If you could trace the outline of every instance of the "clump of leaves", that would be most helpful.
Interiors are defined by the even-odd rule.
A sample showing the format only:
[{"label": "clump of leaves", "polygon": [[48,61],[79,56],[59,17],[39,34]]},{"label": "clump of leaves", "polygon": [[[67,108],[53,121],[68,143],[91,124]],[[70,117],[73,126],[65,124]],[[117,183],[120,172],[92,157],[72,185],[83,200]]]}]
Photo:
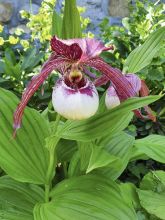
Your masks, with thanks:
[{"label": "clump of leaves", "polygon": [[[107,62],[111,63],[115,63],[116,67],[121,68],[125,65],[125,61],[131,51],[136,47],[141,45],[150,34],[160,27],[164,26],[165,14],[165,9],[164,4],[159,1],[155,2],[144,1],[136,1],[132,6],[130,3],[130,17],[122,19],[123,27],[113,26],[109,26],[109,21],[106,17],[100,25],[102,39],[106,42],[109,42],[109,39],[113,42],[116,47],[115,53],[105,53],[104,56]],[[152,58],[152,62],[140,70],[137,70],[137,74],[146,81],[152,94],[164,94],[165,90],[165,49],[165,45],[163,40],[162,43],[158,50]],[[154,109],[157,115],[157,122],[153,124],[142,120],[138,120],[136,124],[138,128],[138,134],[144,136],[152,132],[155,133],[164,133],[164,124],[162,116],[158,114],[163,111],[164,106],[163,101],[158,103],[160,105],[155,105]],[[125,67],[123,71],[127,71]],[[130,68],[131,73],[133,69]]]}]

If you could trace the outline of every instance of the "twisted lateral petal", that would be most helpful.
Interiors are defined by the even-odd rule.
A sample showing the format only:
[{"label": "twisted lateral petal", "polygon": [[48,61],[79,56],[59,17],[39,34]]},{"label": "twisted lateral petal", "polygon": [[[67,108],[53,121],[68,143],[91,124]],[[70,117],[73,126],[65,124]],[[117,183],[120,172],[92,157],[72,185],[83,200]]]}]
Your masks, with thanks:
[{"label": "twisted lateral petal", "polygon": [[92,82],[88,80],[86,80],[86,84],[85,86],[78,89],[73,89],[66,85],[63,79],[59,79],[56,84],[53,91],[52,97],[52,101],[54,108],[59,114],[68,119],[79,120],[85,119],[90,117],[94,115],[96,112],[98,108],[99,104],[99,97],[96,89]]},{"label": "twisted lateral petal", "polygon": [[96,87],[100,86],[105,85],[109,82],[109,78],[107,76],[103,75],[101,76],[94,81],[94,83]]},{"label": "twisted lateral petal", "polygon": [[154,122],[156,122],[156,116],[152,114],[152,111],[150,107],[149,106],[145,106],[144,109],[147,114],[148,115],[143,115],[140,110],[136,109],[138,110],[134,110],[135,115],[139,118],[144,119],[149,119],[153,121]]},{"label": "twisted lateral petal", "polygon": [[143,96],[148,96],[150,92],[149,93],[149,89],[146,84],[144,80],[141,80],[141,87],[140,92],[140,96],[145,97]]},{"label": "twisted lateral petal", "polygon": [[113,86],[110,86],[107,91],[106,94],[105,98],[105,102],[107,109],[111,109],[119,105],[120,105],[120,100]]},{"label": "twisted lateral petal", "polygon": [[[107,108],[110,109],[115,107],[119,105],[120,103],[120,101],[124,100],[124,97],[120,96],[120,100],[115,89],[115,87],[111,86],[110,86],[107,91],[106,93],[105,102]],[[136,93],[137,96],[141,88],[141,81],[139,77],[134,74],[126,74],[125,76],[126,78],[132,86],[134,89]]]},{"label": "twisted lateral petal", "polygon": [[[149,94],[149,89],[146,84],[144,80],[141,80],[141,84],[140,95],[142,97],[150,95]],[[157,116],[153,115],[151,108],[149,106],[145,106],[144,108],[147,114],[147,118],[151,119],[154,123],[156,121],[156,117]]]},{"label": "twisted lateral petal", "polygon": [[136,93],[137,96],[141,88],[142,84],[141,85],[141,80],[137,75],[133,74],[126,74],[125,76],[129,82],[130,82]]},{"label": "twisted lateral petal", "polygon": [[85,65],[87,65],[94,68],[99,71],[106,75],[107,78],[112,82],[115,87],[117,93],[119,97],[119,98],[126,99],[130,97],[132,97],[136,95],[136,91],[134,89],[131,84],[121,72],[121,71],[118,70],[113,68],[103,61],[101,58],[97,57],[97,58],[90,59],[89,61],[85,62]]},{"label": "twisted lateral petal", "polygon": [[97,40],[93,39],[85,38],[87,39],[75,39],[63,40],[59,40],[57,37],[53,37],[51,41],[51,46],[53,51],[54,51],[58,54],[74,61],[78,61],[83,62],[87,60],[95,57],[99,55],[100,55],[101,52],[114,49],[112,45],[108,46],[110,47],[105,47],[103,43]]},{"label": "twisted lateral petal", "polygon": [[95,74],[89,71],[87,68],[83,67],[83,72],[91,78],[96,79],[97,78]]},{"label": "twisted lateral petal", "polygon": [[31,81],[27,87],[24,93],[23,93],[21,101],[16,110],[14,114],[14,126],[13,124],[14,130],[14,137],[16,133],[16,131],[19,127],[20,128],[22,117],[24,110],[28,102],[31,97],[35,92],[38,88],[44,81],[47,77],[53,70],[58,68],[60,65],[64,65],[66,61],[62,58],[55,57],[53,54],[48,61],[44,64],[40,74],[37,75],[33,77]]}]

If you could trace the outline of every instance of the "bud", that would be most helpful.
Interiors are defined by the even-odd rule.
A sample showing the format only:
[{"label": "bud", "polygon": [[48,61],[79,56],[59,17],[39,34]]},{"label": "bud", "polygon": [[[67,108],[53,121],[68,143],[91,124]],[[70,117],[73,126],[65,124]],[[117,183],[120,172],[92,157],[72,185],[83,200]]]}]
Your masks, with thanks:
[{"label": "bud", "polygon": [[106,94],[105,98],[105,102],[107,109],[111,109],[119,105],[120,105],[120,100],[113,86],[110,86],[107,91]]},{"label": "bud", "polygon": [[87,79],[85,79],[85,83],[82,87],[78,88],[73,88],[67,85],[64,80],[63,78],[62,78],[57,81],[55,86],[53,90],[52,98],[52,102],[55,110],[57,112],[64,117],[68,119],[77,120],[87,119],[95,114],[98,108],[99,104],[99,98],[98,93],[93,83]]}]

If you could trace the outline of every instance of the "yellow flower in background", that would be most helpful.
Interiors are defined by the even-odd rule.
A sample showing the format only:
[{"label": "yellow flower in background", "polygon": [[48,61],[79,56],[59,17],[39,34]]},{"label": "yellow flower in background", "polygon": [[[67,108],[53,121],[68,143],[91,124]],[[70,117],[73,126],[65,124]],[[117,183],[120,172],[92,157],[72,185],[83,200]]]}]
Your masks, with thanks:
[{"label": "yellow flower in background", "polygon": [[19,42],[19,38],[18,37],[10,36],[9,39],[9,43],[15,45],[13,44],[17,44]]},{"label": "yellow flower in background", "polygon": [[5,42],[3,38],[1,36],[0,39],[0,45],[1,47],[4,43]]},{"label": "yellow flower in background", "polygon": [[27,19],[25,18],[29,18],[29,13],[27,11],[23,10],[22,10],[19,12],[21,16],[21,18]]},{"label": "yellow flower in background", "polygon": [[24,32],[25,31],[21,28],[17,28],[15,31],[15,34],[18,36],[22,35]]},{"label": "yellow flower in background", "polygon": [[26,50],[29,46],[29,42],[26,40],[21,40],[20,43]]},{"label": "yellow flower in background", "polygon": [[3,31],[4,27],[0,24],[0,33]]}]

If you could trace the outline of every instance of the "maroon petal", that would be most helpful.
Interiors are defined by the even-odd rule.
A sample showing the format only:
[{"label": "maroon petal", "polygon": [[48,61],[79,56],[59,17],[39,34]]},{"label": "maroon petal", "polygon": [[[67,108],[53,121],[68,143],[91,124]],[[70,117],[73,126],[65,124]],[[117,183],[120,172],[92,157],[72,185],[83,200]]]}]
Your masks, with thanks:
[{"label": "maroon petal", "polygon": [[153,121],[154,122],[156,122],[156,117],[152,112],[151,108],[149,106],[145,106],[144,108],[146,113],[147,113],[147,118]]},{"label": "maroon petal", "polygon": [[141,80],[141,87],[140,92],[140,96],[145,97],[143,96],[148,96],[150,92],[149,93],[149,89],[146,84],[144,80]]},{"label": "maroon petal", "polygon": [[[140,92],[139,92],[141,97],[144,97],[149,95],[149,89],[146,84],[144,80],[141,80],[141,87]],[[151,108],[149,106],[145,106],[144,109],[146,111],[147,115],[146,117],[150,119],[154,122],[156,121],[156,117],[157,116],[153,115]],[[145,117],[144,115],[143,117]]]},{"label": "maroon petal", "polygon": [[120,70],[113,68],[103,61],[101,58],[97,57],[97,58],[90,59],[89,61],[85,62],[85,64],[96,69],[97,70],[103,73],[113,84],[113,86],[115,86],[116,91],[118,95],[121,100],[126,99],[130,97],[134,97],[136,94],[136,92],[131,84],[122,73]]},{"label": "maroon petal", "polygon": [[14,137],[17,129],[20,128],[22,118],[24,110],[28,102],[31,97],[39,87],[53,70],[58,68],[60,65],[64,65],[66,63],[65,59],[58,57],[57,57],[53,54],[52,54],[49,59],[43,66],[41,71],[40,74],[37,75],[33,77],[31,81],[27,87],[24,93],[23,93],[21,101],[16,110],[14,114],[14,126],[13,124],[14,130]]},{"label": "maroon petal", "polygon": [[63,56],[74,61],[77,61],[84,62],[99,55],[100,55],[101,52],[114,49],[114,48],[111,44],[109,47],[105,47],[103,43],[97,40],[93,39],[86,38],[82,39],[75,39],[63,40],[56,38],[58,37],[53,37],[51,41],[51,46],[53,51],[54,51],[61,56]]},{"label": "maroon petal", "polygon": [[[78,43],[75,43],[71,40],[63,40],[63,41],[58,39],[54,36],[51,40],[51,46],[52,50],[56,52],[56,54],[57,54],[66,58],[70,60],[77,61],[81,58],[83,52],[81,48]],[[69,46],[68,44],[69,41]]]},{"label": "maroon petal", "polygon": [[95,86],[98,87],[104,85],[105,85],[109,82],[109,78],[107,76],[103,75],[99,77],[94,81]]}]

